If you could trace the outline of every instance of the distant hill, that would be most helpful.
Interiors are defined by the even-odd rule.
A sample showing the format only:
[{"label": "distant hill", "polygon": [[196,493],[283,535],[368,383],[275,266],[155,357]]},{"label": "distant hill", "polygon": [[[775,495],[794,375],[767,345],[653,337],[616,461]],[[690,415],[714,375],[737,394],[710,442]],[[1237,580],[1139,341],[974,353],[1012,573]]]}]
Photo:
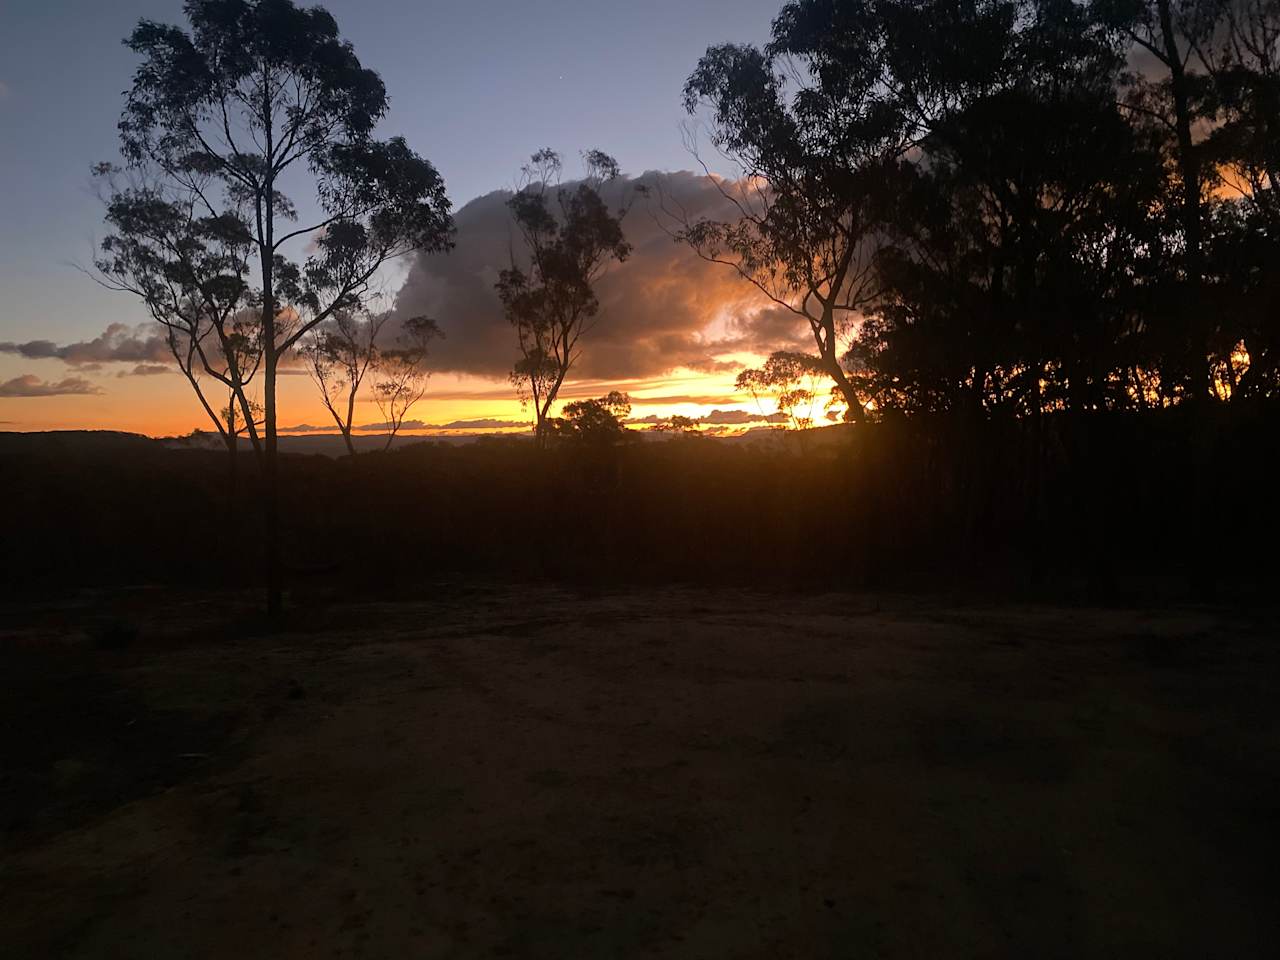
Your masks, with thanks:
[{"label": "distant hill", "polygon": [[0,454],[15,455],[72,454],[152,451],[161,448],[162,442],[144,435],[118,431],[68,430],[64,431],[19,432],[0,432]]},{"label": "distant hill", "polygon": [[[214,435],[194,439],[187,437],[152,438],[140,434],[117,431],[69,430],[36,432],[0,432],[0,455],[27,456],[98,456],[114,453],[123,455],[149,453],[165,450],[188,450],[221,451],[222,447]],[[280,451],[286,454],[317,455],[335,458],[347,454],[342,436],[332,432],[300,435],[283,435],[279,437]],[[426,443],[440,443],[456,446],[500,436],[523,440],[532,439],[530,434],[471,433],[460,434],[405,435],[394,438],[391,448],[398,449]],[[776,440],[790,445],[799,442],[799,433],[768,427],[756,427],[731,435],[703,434],[704,439],[734,443]],[[805,442],[824,446],[844,435],[849,425],[831,425],[805,431]],[[352,438],[357,452],[382,451],[386,436],[366,435]],[[652,431],[636,431],[641,440],[658,441],[671,439],[671,434]],[[242,439],[242,449],[248,455],[251,445]]]},{"label": "distant hill", "polygon": [[[280,435],[278,440],[281,453],[338,457],[347,454],[345,442],[339,433],[309,433],[298,435]],[[471,442],[481,436],[492,436],[489,434],[469,434],[465,435],[404,435],[395,437],[390,447],[397,449],[428,442],[440,442],[452,445]],[[215,436],[210,434],[198,439],[186,437],[164,438],[158,442],[168,448],[178,450],[188,449],[219,450],[224,449]],[[386,444],[386,435],[357,435],[352,438],[357,452],[373,452],[383,450]],[[248,440],[241,438],[243,447],[247,452],[251,448]]]}]

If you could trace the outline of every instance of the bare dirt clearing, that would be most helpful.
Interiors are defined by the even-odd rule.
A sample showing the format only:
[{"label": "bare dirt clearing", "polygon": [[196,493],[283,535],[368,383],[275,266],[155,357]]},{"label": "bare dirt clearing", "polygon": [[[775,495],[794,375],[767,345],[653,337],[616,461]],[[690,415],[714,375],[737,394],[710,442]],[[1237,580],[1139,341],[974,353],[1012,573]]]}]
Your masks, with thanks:
[{"label": "bare dirt clearing", "polygon": [[[450,588],[446,602],[311,606],[279,634],[263,633],[240,598],[178,597],[147,591],[73,605],[4,608],[0,881],[0,956],[17,957],[626,957],[1277,956],[1277,655],[1272,622],[1209,611],[1161,612],[1006,606],[952,606],[916,600],[665,591],[580,596],[543,589]],[[103,610],[138,629],[112,650],[101,616]]]}]

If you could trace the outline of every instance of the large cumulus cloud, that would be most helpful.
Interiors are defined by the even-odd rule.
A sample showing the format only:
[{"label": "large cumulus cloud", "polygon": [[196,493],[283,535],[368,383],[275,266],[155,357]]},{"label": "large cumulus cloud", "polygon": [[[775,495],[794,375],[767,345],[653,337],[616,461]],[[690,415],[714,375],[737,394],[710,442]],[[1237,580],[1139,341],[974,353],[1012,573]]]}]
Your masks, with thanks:
[{"label": "large cumulus cloud", "polygon": [[[667,233],[673,222],[659,208],[681,209],[688,218],[732,219],[736,210],[709,177],[689,172],[649,173],[635,179],[621,178],[605,188],[606,199],[615,206],[639,184],[649,188],[650,196],[636,200],[623,226],[633,254],[622,264],[613,264],[598,285],[600,311],[563,395],[573,397],[576,383],[654,378],[680,368],[706,373],[732,373],[740,366],[726,355],[812,348],[806,330],[793,315],[771,303],[726,265],[706,263]],[[509,191],[496,191],[468,202],[456,213],[457,246],[450,254],[416,256],[394,304],[398,318],[426,314],[437,321],[446,337],[433,344],[430,366],[435,371],[477,375],[505,381],[518,353],[515,338],[493,287],[500,271],[522,250],[507,205]],[[31,359],[57,359],[80,371],[95,371],[109,364],[130,364],[119,376],[152,375],[175,367],[162,329],[157,324],[128,325],[114,322],[94,339],[62,344],[47,340],[0,342],[0,351]],[[304,374],[296,354],[281,369],[280,374]],[[708,402],[729,402],[730,397],[713,397]]]},{"label": "large cumulus cloud", "polygon": [[[794,317],[772,305],[727,266],[704,262],[666,232],[657,197],[659,183],[668,204],[681,206],[690,218],[730,219],[734,210],[709,178],[687,172],[663,174],[647,173],[634,180],[622,178],[605,188],[612,206],[639,183],[650,188],[650,197],[637,199],[623,226],[634,251],[625,263],[612,265],[598,285],[600,308],[597,324],[583,341],[583,355],[572,377],[616,380],[657,376],[677,368],[719,372],[735,368],[721,356],[736,351],[761,353],[804,346]],[[413,263],[395,304],[399,317],[427,314],[439,322],[446,338],[434,345],[432,365],[437,370],[505,378],[517,356],[514,336],[493,287],[500,270],[523,252],[506,203],[511,193],[498,190],[469,202],[456,213],[457,245],[449,254],[420,256]]]}]

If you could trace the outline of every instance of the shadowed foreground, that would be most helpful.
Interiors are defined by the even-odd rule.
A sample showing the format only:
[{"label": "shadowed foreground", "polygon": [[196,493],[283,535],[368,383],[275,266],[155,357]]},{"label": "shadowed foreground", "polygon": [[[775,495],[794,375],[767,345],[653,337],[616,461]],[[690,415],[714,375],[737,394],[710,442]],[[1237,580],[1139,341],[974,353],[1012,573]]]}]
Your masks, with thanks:
[{"label": "shadowed foreground", "polygon": [[584,597],[547,590],[457,590],[450,601],[311,608],[281,634],[265,635],[232,598],[164,597],[145,591],[63,607],[8,607],[2,643],[5,848],[0,875],[0,953],[6,957],[437,956],[441,957],[1266,956],[1276,951],[1276,665],[1272,622],[1217,613],[962,606],[857,597],[661,592]]}]

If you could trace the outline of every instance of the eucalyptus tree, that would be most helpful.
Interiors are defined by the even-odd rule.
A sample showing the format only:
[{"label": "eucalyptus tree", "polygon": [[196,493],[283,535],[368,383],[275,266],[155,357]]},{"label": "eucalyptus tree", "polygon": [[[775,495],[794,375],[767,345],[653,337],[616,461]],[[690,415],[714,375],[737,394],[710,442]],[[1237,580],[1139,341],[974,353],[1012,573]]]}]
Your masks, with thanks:
[{"label": "eucalyptus tree", "polygon": [[[1162,174],[1152,145],[1115,104],[1123,43],[1115,30],[1069,0],[1021,0],[1005,5],[1011,13],[992,60],[1005,65],[980,84],[968,84],[935,119],[898,181],[889,235],[877,265],[885,289],[860,332],[850,357],[863,372],[877,408],[922,412],[1004,413],[1035,418],[1049,409],[1095,410],[1126,403],[1126,369],[1134,367],[1142,326],[1135,318],[1163,260],[1158,226],[1149,215],[1160,199]],[[927,48],[914,55],[920,73],[946,78],[951,71],[932,63]]]},{"label": "eucalyptus tree", "polygon": [[562,418],[551,420],[549,426],[557,437],[594,446],[609,446],[631,435],[625,423],[631,412],[630,396],[618,391],[612,391],[603,397],[574,401],[565,405]]},{"label": "eucalyptus tree", "polygon": [[513,251],[511,265],[502,271],[495,285],[507,317],[516,332],[520,356],[510,376],[522,399],[533,405],[537,443],[546,443],[551,409],[568,374],[581,355],[582,339],[598,323],[599,301],[594,287],[611,263],[624,261],[632,250],[623,233],[622,222],[642,188],[633,187],[613,209],[601,195],[601,189],[619,178],[619,166],[613,158],[597,149],[585,153],[586,175],[573,187],[561,184],[562,162],[556,151],[545,149],[535,153],[522,170],[522,183],[507,203],[525,250],[519,261]]},{"label": "eucalyptus tree", "polygon": [[986,83],[1002,68],[998,39],[1009,30],[1008,4],[987,0],[961,5],[910,0],[795,0],[784,5],[773,24],[771,40],[764,48],[730,43],[709,48],[684,86],[684,106],[691,116],[705,116],[714,148],[737,165],[739,176],[731,182],[713,178],[732,209],[731,220],[689,219],[681,209],[665,211],[675,218],[674,236],[707,260],[727,264],[775,303],[804,322],[813,339],[818,361],[843,398],[848,420],[865,417],[859,386],[841,362],[861,316],[881,292],[875,261],[881,240],[884,202],[896,170],[951,102]]},{"label": "eucalyptus tree", "polygon": [[1231,398],[1245,399],[1280,395],[1280,281],[1273,266],[1280,255],[1280,0],[1233,0],[1222,5],[1220,25],[1198,50],[1212,81],[1212,105],[1216,122],[1202,145],[1204,163],[1218,170],[1222,196],[1212,212],[1216,233],[1209,271],[1226,291],[1228,308],[1218,311],[1222,321],[1216,346],[1218,374]]},{"label": "eucalyptus tree", "polygon": [[812,427],[820,407],[825,411],[830,405],[821,384],[827,377],[823,365],[816,357],[793,352],[779,351],[770,355],[761,367],[745,369],[737,375],[735,385],[737,389],[751,394],[762,414],[767,416],[761,401],[762,396],[772,397],[776,412],[783,415],[793,430],[802,431]]},{"label": "eucalyptus tree", "polygon": [[350,311],[341,311],[313,330],[304,341],[301,349],[309,375],[319,390],[323,404],[339,430],[349,455],[357,454],[352,438],[357,398],[368,374],[378,366],[380,357],[379,335],[390,316],[388,312],[374,313],[362,317]]},{"label": "eucalyptus tree", "polygon": [[[321,7],[301,9],[289,0],[188,0],[184,7],[189,29],[142,20],[125,43],[141,57],[119,126],[123,156],[139,183],[110,198],[107,256],[138,241],[148,254],[115,263],[155,313],[171,311],[170,289],[206,311],[224,350],[223,318],[246,303],[257,308],[261,316],[263,405],[261,454],[264,483],[264,532],[268,609],[274,614],[282,608],[276,386],[281,363],[306,334],[339,312],[360,309],[380,268],[389,260],[415,250],[436,251],[449,247],[452,227],[443,181],[432,165],[414,153],[401,138],[378,140],[373,131],[388,109],[387,91],[378,75],[361,64],[350,44],[340,39],[334,18]],[[244,413],[249,409],[242,383],[232,376],[229,383]]]},{"label": "eucalyptus tree", "polygon": [[1096,0],[1093,8],[1099,17],[1122,30],[1131,45],[1131,72],[1123,100],[1137,125],[1146,125],[1161,137],[1169,174],[1165,181],[1171,241],[1167,246],[1169,268],[1164,279],[1156,334],[1165,338],[1163,380],[1176,384],[1181,395],[1194,399],[1204,398],[1210,391],[1210,356],[1217,299],[1207,272],[1211,199],[1216,187],[1217,169],[1205,156],[1204,132],[1214,126],[1212,84],[1203,52],[1219,30],[1223,11],[1233,0]]},{"label": "eucalyptus tree", "polygon": [[374,370],[375,376],[373,395],[375,403],[384,419],[382,427],[386,432],[384,450],[389,448],[402,427],[410,411],[425,396],[430,375],[426,362],[432,340],[444,334],[432,319],[424,316],[417,316],[405,319],[399,334],[391,345],[379,349]]},{"label": "eucalyptus tree", "polygon": [[254,293],[243,277],[249,251],[246,235],[234,218],[205,215],[194,193],[176,190],[162,178],[137,169],[125,171],[110,163],[97,164],[92,172],[103,187],[107,222],[112,231],[102,242],[94,261],[98,281],[107,287],[140,296],[153,319],[163,328],[166,341],[176,364],[234,458],[237,430],[227,431],[231,411],[219,412],[202,379],[209,376],[227,391],[229,408],[238,408],[255,451],[260,451],[260,439],[250,414],[247,390],[262,364],[262,340]]}]

